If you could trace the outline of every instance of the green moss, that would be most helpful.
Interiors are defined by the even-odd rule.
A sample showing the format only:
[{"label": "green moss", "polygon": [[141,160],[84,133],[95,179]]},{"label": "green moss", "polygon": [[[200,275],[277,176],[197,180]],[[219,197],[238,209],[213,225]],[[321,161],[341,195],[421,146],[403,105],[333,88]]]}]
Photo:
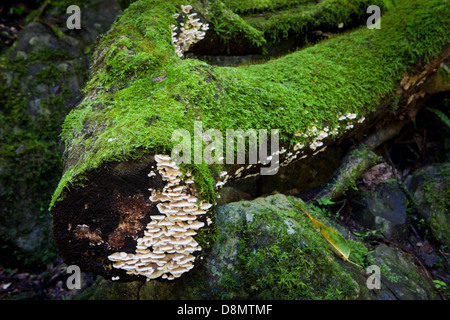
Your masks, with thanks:
[{"label": "green moss", "polygon": [[423,186],[423,191],[422,206],[426,207],[429,214],[427,221],[435,238],[446,244],[450,244],[450,230],[448,229],[450,220],[449,208],[450,202],[450,184],[447,179],[450,175],[450,166],[442,166],[436,176],[432,179],[427,179]]},{"label": "green moss", "polygon": [[381,278],[381,290],[385,290],[388,295],[392,294],[399,299],[412,300],[439,299],[434,287],[421,275],[422,271],[414,262],[410,255],[402,253],[402,251],[394,247],[390,247],[384,244],[380,244],[375,250],[368,255],[368,263],[372,265],[376,265],[380,268]]},{"label": "green moss", "polygon": [[264,32],[264,37],[270,41],[276,42],[293,34],[297,34],[306,33],[319,30],[323,32],[330,31],[338,31],[338,25],[343,24],[342,30],[348,29],[348,26],[364,25],[368,16],[366,12],[367,7],[371,5],[378,5],[384,14],[385,10],[388,6],[385,0],[349,0],[345,1],[339,0],[327,0],[316,3],[310,1],[307,4],[270,13],[249,15],[243,18],[247,23],[255,28]]},{"label": "green moss", "polygon": [[315,0],[262,0],[247,1],[231,0],[224,0],[223,2],[226,6],[232,10],[237,13],[241,13],[267,11],[272,11],[290,7],[311,3],[318,2]]},{"label": "green moss", "polygon": [[[52,204],[61,197],[63,190],[76,179],[108,162],[140,157],[148,153],[169,153],[174,145],[170,136],[175,129],[185,128],[193,135],[193,122],[201,119],[204,129],[214,128],[226,133],[226,129],[280,129],[280,141],[287,146],[300,142],[308,146],[312,138],[294,136],[298,132],[305,132],[313,125],[335,129],[341,124],[336,116],[350,112],[365,116],[376,110],[381,100],[395,90],[401,74],[419,59],[426,60],[436,55],[448,40],[449,28],[445,19],[450,10],[444,1],[401,1],[397,7],[383,15],[382,30],[362,28],[263,64],[231,68],[211,66],[197,60],[177,58],[171,40],[170,25],[175,23],[173,14],[180,11],[180,1],[143,1],[134,2],[116,22],[109,33],[104,36],[94,55],[93,75],[85,90],[90,97],[72,111],[65,121],[62,134],[67,149],[66,154],[75,164],[66,171],[54,195]],[[198,173],[194,179],[205,182],[203,198],[211,198],[213,175],[211,171],[198,169],[198,165],[186,165],[190,170]],[[149,126],[145,119],[153,117],[160,119]]]},{"label": "green moss", "polygon": [[[246,219],[246,223],[234,225],[234,234],[239,234],[239,241],[236,245],[238,259],[236,264],[221,271],[222,298],[247,297],[257,299],[343,299],[355,298],[359,290],[356,284],[340,265],[341,259],[333,250],[329,244],[313,226],[310,220],[299,209],[281,209],[276,210],[264,209],[256,210],[251,206],[245,209],[245,216],[252,216]],[[350,240],[349,243],[355,250],[351,257],[360,263],[367,252],[363,244]],[[305,207],[305,203],[292,197],[291,201]],[[321,220],[327,220],[322,214],[313,212]],[[224,256],[233,256],[232,253]]]},{"label": "green moss", "polygon": [[346,166],[341,169],[338,176],[339,178],[335,181],[332,187],[332,193],[329,195],[331,199],[340,194],[342,194],[351,189],[357,190],[356,182],[367,168],[373,166],[379,162],[379,157],[374,153],[370,150],[369,150],[364,146],[360,148],[355,149],[350,152]]},{"label": "green moss", "polygon": [[204,15],[210,22],[216,33],[218,34],[219,38],[226,42],[229,41],[235,41],[242,37],[246,39],[251,43],[257,47],[260,47],[267,43],[262,32],[254,28],[248,24],[238,15],[229,10],[223,3],[219,1],[211,2],[209,6],[202,10],[208,13]]}]

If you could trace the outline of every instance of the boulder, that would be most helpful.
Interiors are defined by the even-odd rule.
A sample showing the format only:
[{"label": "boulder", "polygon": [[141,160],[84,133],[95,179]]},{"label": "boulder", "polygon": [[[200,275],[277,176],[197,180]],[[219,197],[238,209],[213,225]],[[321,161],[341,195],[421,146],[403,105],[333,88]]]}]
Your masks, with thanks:
[{"label": "boulder", "polygon": [[433,237],[440,242],[448,247],[450,244],[450,184],[450,163],[437,163],[419,169],[409,175],[405,182],[405,185],[413,196],[419,209],[418,211],[419,219],[424,219],[424,223],[431,231]]},{"label": "boulder", "polygon": [[390,247],[384,244],[380,244],[376,248],[370,255],[368,262],[379,267],[381,275],[381,288],[377,293],[378,298],[384,300],[424,300],[441,299],[435,289],[434,285],[426,276],[420,265],[417,265],[411,256],[394,247]]},{"label": "boulder", "polygon": [[17,39],[13,46],[1,56],[0,71],[0,181],[0,247],[3,263],[10,265],[25,264],[25,265],[46,263],[56,252],[52,231],[52,219],[48,209],[52,193],[60,177],[62,152],[63,146],[59,137],[61,126],[66,115],[81,99],[81,91],[89,65],[90,56],[87,50],[101,33],[106,32],[121,9],[116,1],[96,1],[90,4],[88,0],[81,7],[82,30],[67,30],[65,18],[67,6],[47,1],[40,12],[40,16],[33,19],[19,32]]},{"label": "boulder", "polygon": [[368,190],[364,191],[358,196],[357,202],[362,205],[360,210],[354,214],[356,221],[360,222],[363,227],[370,229],[379,229],[385,238],[390,238],[394,236],[398,237],[402,235],[407,223],[407,213],[408,199],[404,192],[398,184],[396,180],[386,180],[376,185],[373,190]]}]

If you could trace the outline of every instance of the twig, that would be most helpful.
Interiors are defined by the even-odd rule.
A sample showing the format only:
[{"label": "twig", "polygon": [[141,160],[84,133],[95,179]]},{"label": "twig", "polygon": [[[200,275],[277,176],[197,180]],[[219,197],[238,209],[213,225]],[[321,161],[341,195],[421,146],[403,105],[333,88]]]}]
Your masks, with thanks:
[{"label": "twig", "polygon": [[336,216],[338,216],[341,210],[345,207],[347,200],[348,199],[345,199],[341,202],[343,202],[342,206],[340,208],[336,213]]},{"label": "twig", "polygon": [[38,12],[36,16],[33,19],[33,21],[38,22],[45,11],[50,4],[51,2],[51,0],[46,0],[44,4],[40,7]]}]

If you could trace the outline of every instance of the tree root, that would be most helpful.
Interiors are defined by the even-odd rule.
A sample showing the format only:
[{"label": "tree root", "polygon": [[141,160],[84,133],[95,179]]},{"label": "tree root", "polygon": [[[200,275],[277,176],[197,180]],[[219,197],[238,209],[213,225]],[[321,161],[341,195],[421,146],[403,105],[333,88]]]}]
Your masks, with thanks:
[{"label": "tree root", "polygon": [[351,187],[356,188],[355,182],[371,167],[381,162],[380,159],[373,151],[381,145],[391,139],[394,138],[407,123],[407,121],[398,121],[392,123],[385,127],[379,129],[362,142],[359,146],[352,150],[342,159],[341,164],[327,186],[314,196],[313,200],[317,201],[322,198],[326,198],[333,201],[337,200],[342,197],[347,190]]}]

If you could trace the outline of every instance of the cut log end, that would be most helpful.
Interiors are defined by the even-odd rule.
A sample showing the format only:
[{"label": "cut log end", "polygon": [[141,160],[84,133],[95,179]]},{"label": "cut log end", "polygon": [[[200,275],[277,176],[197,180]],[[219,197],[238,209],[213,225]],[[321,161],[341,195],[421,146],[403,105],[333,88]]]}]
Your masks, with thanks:
[{"label": "cut log end", "polygon": [[194,238],[198,230],[211,223],[206,214],[212,205],[199,199],[190,177],[184,178],[176,163],[166,155],[155,155],[139,161],[120,163],[101,173],[93,173],[89,178],[88,184],[83,188],[71,191],[69,195],[54,207],[54,235],[58,246],[67,264],[77,264],[82,270],[99,274],[112,279],[130,280],[135,278],[172,280],[179,277],[193,268],[197,253],[203,249]]},{"label": "cut log end", "polygon": [[[54,237],[65,262],[69,264],[76,264],[84,271],[111,277],[118,273],[111,268],[112,264],[106,257],[114,252],[119,251],[134,252],[136,245],[136,239],[144,234],[144,230],[152,215],[160,214],[155,203],[150,202],[149,179],[147,174],[156,163],[153,158],[145,160],[118,164],[106,171],[91,174],[85,187],[70,191],[62,201],[57,202],[52,209],[53,217],[53,229]],[[154,179],[155,183],[154,188],[162,188],[163,184]]]}]

